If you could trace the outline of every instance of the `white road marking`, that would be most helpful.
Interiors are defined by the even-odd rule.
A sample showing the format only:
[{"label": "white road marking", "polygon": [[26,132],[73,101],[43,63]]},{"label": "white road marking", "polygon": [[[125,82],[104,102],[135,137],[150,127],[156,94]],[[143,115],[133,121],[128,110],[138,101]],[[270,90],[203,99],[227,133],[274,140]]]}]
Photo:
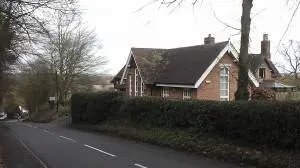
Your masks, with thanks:
[{"label": "white road marking", "polygon": [[109,153],[104,151],[91,146],[90,146],[86,144],[84,144],[84,146],[97,151],[112,157],[116,157],[116,155]]},{"label": "white road marking", "polygon": [[48,134],[54,135],[54,133],[52,132],[47,131],[49,130],[42,130],[46,133],[50,133]]},{"label": "white road marking", "polygon": [[63,136],[59,136],[60,138],[65,139],[71,141],[75,143],[76,141],[70,138]]},{"label": "white road marking", "polygon": [[135,163],[134,166],[136,166],[142,168],[147,168],[147,167],[140,164]]},{"label": "white road marking", "polygon": [[29,124],[26,125],[31,128],[33,127]]}]

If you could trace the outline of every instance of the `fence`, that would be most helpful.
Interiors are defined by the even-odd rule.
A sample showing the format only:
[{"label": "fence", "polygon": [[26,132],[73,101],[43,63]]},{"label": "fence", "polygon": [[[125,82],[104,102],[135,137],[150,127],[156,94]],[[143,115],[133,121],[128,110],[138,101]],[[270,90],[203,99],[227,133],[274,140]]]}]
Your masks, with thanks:
[{"label": "fence", "polygon": [[291,100],[300,101],[300,92],[277,92],[276,95],[276,100],[283,101]]}]

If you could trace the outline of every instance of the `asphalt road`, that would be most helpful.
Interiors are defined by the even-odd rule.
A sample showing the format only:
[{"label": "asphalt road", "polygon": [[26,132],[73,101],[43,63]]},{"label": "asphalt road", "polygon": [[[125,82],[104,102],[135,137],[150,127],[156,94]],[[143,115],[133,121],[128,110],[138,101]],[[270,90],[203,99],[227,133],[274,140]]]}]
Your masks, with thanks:
[{"label": "asphalt road", "polygon": [[[11,121],[4,124],[9,133],[18,140],[21,145],[27,150],[26,154],[31,154],[36,160],[34,164],[27,168],[37,168],[35,167],[50,168],[235,168],[236,166],[217,161],[172,150],[155,146],[122,139],[105,135],[84,132],[68,128],[64,126],[63,122],[47,124],[25,123],[21,122]],[[14,152],[22,153],[23,151],[18,150]],[[21,166],[22,168],[26,168],[26,166]],[[39,163],[38,167],[35,163]]]}]

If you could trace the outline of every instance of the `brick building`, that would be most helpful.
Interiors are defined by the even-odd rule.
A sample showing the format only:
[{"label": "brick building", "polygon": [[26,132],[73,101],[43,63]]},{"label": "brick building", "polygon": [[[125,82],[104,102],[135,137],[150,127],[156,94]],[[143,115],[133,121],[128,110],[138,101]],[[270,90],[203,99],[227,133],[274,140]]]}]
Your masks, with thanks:
[{"label": "brick building", "polygon": [[[237,89],[238,69],[238,53],[230,41],[215,43],[215,38],[210,35],[204,39],[204,44],[195,46],[168,49],[146,48],[131,48],[126,64],[112,80],[115,89],[124,93],[130,96],[159,96],[168,98],[181,99],[221,100],[222,101],[235,100],[234,95]],[[266,81],[272,81],[278,77],[279,73],[271,60],[270,49],[270,42],[268,39],[268,35],[264,35],[263,41],[261,43],[261,54],[249,54],[249,65],[250,69],[248,73],[250,83],[249,84],[250,87],[258,87]]]}]

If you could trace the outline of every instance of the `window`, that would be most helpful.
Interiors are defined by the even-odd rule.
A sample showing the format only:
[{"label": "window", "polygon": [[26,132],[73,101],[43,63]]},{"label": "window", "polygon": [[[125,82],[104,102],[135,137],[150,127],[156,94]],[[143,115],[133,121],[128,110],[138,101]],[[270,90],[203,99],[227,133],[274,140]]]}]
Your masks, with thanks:
[{"label": "window", "polygon": [[259,68],[259,77],[260,79],[264,79],[265,77],[265,68]]},{"label": "window", "polygon": [[141,83],[140,81],[141,85],[140,88],[141,90],[140,93],[142,97],[144,94],[144,85],[142,81],[142,79],[140,79]]},{"label": "window", "polygon": [[138,85],[139,87],[138,82],[138,72],[136,67],[135,69],[135,96],[138,96]]},{"label": "window", "polygon": [[169,88],[162,88],[162,97],[166,97],[165,98],[169,97]]},{"label": "window", "polygon": [[184,100],[189,99],[191,99],[191,90],[189,89],[184,89],[183,92],[183,98]]},{"label": "window", "polygon": [[220,73],[220,100],[223,101],[228,101],[229,99],[229,72],[228,67],[222,67]]},{"label": "window", "polygon": [[129,75],[129,96],[131,96],[132,90],[132,81],[131,83],[132,79],[131,81],[131,75]]}]

